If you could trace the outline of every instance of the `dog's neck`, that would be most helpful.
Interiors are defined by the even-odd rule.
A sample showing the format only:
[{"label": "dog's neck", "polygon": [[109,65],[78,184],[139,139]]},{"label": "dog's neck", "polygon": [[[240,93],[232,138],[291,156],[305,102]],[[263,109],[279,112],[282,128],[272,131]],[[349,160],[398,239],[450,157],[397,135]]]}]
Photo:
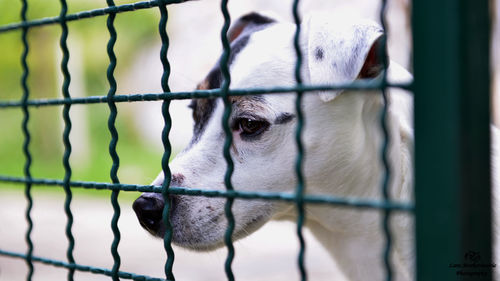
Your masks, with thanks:
[{"label": "dog's neck", "polygon": [[[317,224],[311,228],[313,233],[341,266],[344,270],[347,277],[353,280],[382,280],[384,274],[382,263],[384,240],[382,229],[382,212],[375,210],[366,210],[362,211],[353,208],[335,207],[311,207],[308,213],[311,219],[311,224]],[[351,129],[353,134],[364,134],[364,136],[357,136],[352,140],[353,152],[357,152],[352,159],[355,163],[340,172],[350,174],[339,178],[349,179],[340,186],[328,186],[336,191],[328,193],[344,197],[354,193],[364,199],[377,200],[382,199],[382,185],[385,172],[381,157],[384,138],[381,131],[381,111],[383,104],[381,96],[376,94],[367,98],[371,93],[344,93],[347,98],[356,99],[359,104],[357,108],[362,114],[355,113],[351,116],[362,116],[360,120],[351,121]],[[411,158],[412,137],[404,128],[399,126],[400,122],[389,109],[386,121],[389,131],[387,158],[389,162],[390,172],[390,198],[399,201],[408,201],[412,183]],[[399,257],[392,259],[400,264],[393,264],[399,274],[409,274],[407,269],[412,262],[410,258],[412,249],[410,248],[411,226],[410,218],[399,215],[398,217],[392,216],[391,223],[393,230],[398,229],[392,233],[407,233],[407,236],[400,236],[393,240],[393,253]],[[409,280],[409,276],[404,276],[403,280]],[[353,259],[358,262],[353,264]],[[351,97],[346,95],[355,94]],[[330,181],[325,181],[325,185]]]},{"label": "dog's neck", "polygon": [[[384,137],[381,126],[381,113],[383,109],[383,99],[380,93],[354,92],[344,92],[332,103],[305,104],[315,108],[306,110],[306,127],[304,135],[304,141],[307,147],[305,165],[305,172],[307,176],[307,189],[310,193],[319,194],[330,194],[341,197],[347,197],[355,194],[359,197],[367,199],[381,199],[381,186],[385,171],[382,160]],[[412,135],[401,123],[400,117],[395,115],[390,106],[387,110],[385,122],[389,133],[388,144],[386,153],[389,164],[391,198],[404,200],[409,198],[402,198],[406,193],[400,190],[411,184],[411,174],[401,172],[411,172],[411,159]],[[396,98],[392,103],[399,102]],[[322,167],[317,165],[323,163]],[[329,129],[325,130],[326,125]]]},{"label": "dog's neck", "polygon": [[[381,111],[383,107],[383,100],[381,94],[361,92],[345,92],[332,103],[315,104],[316,110],[305,110],[322,116],[328,120],[349,119],[334,123],[346,126],[325,131],[317,124],[306,126],[305,141],[309,147],[318,146],[342,153],[333,154],[318,150],[306,151],[305,171],[307,175],[312,175],[306,183],[308,194],[329,194],[340,197],[348,197],[352,194],[358,194],[358,198],[373,200],[382,200],[381,184],[385,172],[381,156],[384,139],[381,128]],[[306,207],[308,225],[314,235],[325,247],[344,270],[347,277],[353,280],[375,280],[383,278],[382,256],[383,252],[382,212],[375,210],[359,210],[354,208],[310,205]],[[386,121],[390,135],[389,135],[387,156],[390,169],[390,193],[391,199],[405,202],[410,200],[412,180],[411,159],[413,141],[411,131],[401,123],[400,116],[395,116],[394,112],[388,109]],[[410,274],[407,269],[411,263],[411,219],[405,216],[399,215],[392,217],[391,224],[393,228],[398,228],[398,233],[409,233],[393,240],[394,255],[398,255],[397,261],[401,264],[394,264],[400,274]],[[289,210],[285,217],[295,221],[295,212]],[[329,163],[328,167],[315,168],[315,162]],[[336,106],[335,110],[328,109],[320,110],[321,106]],[[390,102],[399,104],[398,96]],[[337,145],[344,146],[343,150],[334,147]],[[353,265],[352,261],[357,259],[358,263]],[[366,253],[360,258],[359,252]],[[308,120],[318,120],[317,116]],[[355,120],[353,116],[360,116]]]}]

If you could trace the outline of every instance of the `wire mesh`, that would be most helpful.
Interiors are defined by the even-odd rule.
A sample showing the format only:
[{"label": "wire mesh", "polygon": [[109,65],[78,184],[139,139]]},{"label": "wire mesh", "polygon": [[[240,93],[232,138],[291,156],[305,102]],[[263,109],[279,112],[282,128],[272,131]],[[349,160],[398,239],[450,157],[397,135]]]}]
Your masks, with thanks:
[{"label": "wire mesh", "polygon": [[[28,226],[25,237],[28,249],[25,254],[0,250],[0,255],[24,259],[30,268],[26,279],[31,281],[33,273],[33,261],[68,269],[68,280],[72,280],[76,270],[109,276],[114,280],[124,279],[141,280],[176,280],[173,273],[174,253],[172,246],[172,227],[169,220],[170,205],[169,194],[226,198],[225,213],[228,222],[224,240],[228,253],[224,267],[228,281],[235,279],[232,267],[235,253],[232,238],[236,222],[231,208],[235,199],[250,200],[275,200],[295,203],[297,211],[297,226],[296,231],[300,246],[297,261],[301,281],[307,280],[305,261],[306,244],[302,232],[305,221],[305,205],[310,204],[323,204],[351,208],[383,210],[382,226],[386,242],[383,254],[387,281],[393,279],[390,259],[391,237],[389,226],[390,214],[394,211],[414,212],[413,204],[391,201],[388,190],[391,172],[387,157],[389,134],[386,118],[388,102],[386,88],[395,87],[411,90],[412,84],[389,84],[386,70],[381,79],[370,81],[359,81],[338,85],[303,85],[300,71],[303,61],[299,42],[301,29],[298,0],[293,1],[292,12],[296,29],[293,42],[296,55],[295,75],[296,85],[292,87],[230,89],[231,77],[228,65],[231,49],[227,35],[231,21],[226,0],[221,0],[221,11],[224,18],[224,24],[220,33],[223,52],[220,62],[223,81],[220,89],[185,92],[171,92],[169,86],[170,66],[167,56],[170,41],[166,31],[168,16],[167,5],[184,2],[180,0],[165,0],[145,1],[115,6],[114,0],[106,0],[109,7],[68,14],[66,0],[61,0],[61,10],[59,16],[32,20],[26,18],[28,3],[22,0],[21,22],[0,26],[0,33],[21,29],[24,50],[21,59],[23,70],[21,81],[23,95],[20,101],[0,101],[0,109],[21,108],[24,115],[22,126],[24,137],[23,151],[25,156],[24,177],[0,176],[0,182],[24,184],[27,202],[26,215]],[[303,160],[306,152],[302,143],[302,134],[305,120],[302,111],[302,96],[310,92],[337,89],[354,89],[381,90],[385,105],[381,114],[381,127],[384,138],[381,154],[384,170],[384,178],[381,186],[383,200],[374,200],[305,194],[305,184],[303,172]],[[298,120],[295,136],[297,151],[295,171],[298,182],[294,193],[252,192],[235,190],[231,182],[234,166],[231,156],[232,134],[228,123],[231,113],[230,96],[282,93],[296,92],[295,106]],[[169,110],[170,100],[220,97],[224,102],[224,112],[222,122],[225,134],[223,153],[227,166],[224,181],[227,190],[208,190],[178,187],[170,187],[171,174],[168,162],[171,154],[169,135],[172,123]],[[159,33],[162,44],[160,54],[163,70],[161,81],[163,93],[116,95],[117,85],[114,76],[117,60],[114,49],[117,38],[114,22],[117,14],[156,7],[160,10]],[[164,153],[162,159],[162,169],[165,179],[162,186],[122,184],[117,176],[120,160],[117,152],[118,132],[115,124],[118,113],[116,103],[163,100],[162,113],[165,124],[162,134]],[[120,234],[118,223],[120,212],[118,197],[120,191],[136,191],[161,193],[165,200],[163,215],[165,227],[164,246],[167,253],[165,268],[165,279],[146,276],[120,271],[121,258],[118,249]],[[67,22],[106,15],[109,37],[107,52],[109,63],[106,76],[109,86],[108,94],[79,98],[71,97],[69,90],[71,78],[68,68],[69,52],[67,45],[68,31]],[[73,217],[71,208],[72,188],[99,189],[112,190],[111,201],[114,213],[111,223],[114,238],[111,247],[113,265],[111,269],[107,269],[78,264],[73,257],[75,241],[72,232]],[[109,154],[112,160],[110,175],[111,183],[71,181],[72,170],[70,164],[71,149],[70,134],[72,125],[69,113],[72,105],[106,103],[109,109],[108,128],[111,138],[109,145]],[[66,233],[68,241],[67,262],[42,257],[34,256],[31,235],[33,224],[31,213],[32,204],[31,189],[32,185],[62,186],[66,194],[64,207],[67,218]],[[27,81],[29,73],[27,58],[29,51],[28,32],[31,28],[58,23],[62,29],[60,47],[63,54],[61,68],[64,79],[62,87],[63,98],[45,99],[30,99]],[[32,178],[30,171],[32,157],[30,153],[29,108],[44,106],[62,106],[64,123],[64,152],[63,161],[65,172],[64,179]],[[388,68],[386,36],[382,38],[381,51],[384,69]],[[386,31],[385,16],[387,1],[383,0],[379,18]]]}]

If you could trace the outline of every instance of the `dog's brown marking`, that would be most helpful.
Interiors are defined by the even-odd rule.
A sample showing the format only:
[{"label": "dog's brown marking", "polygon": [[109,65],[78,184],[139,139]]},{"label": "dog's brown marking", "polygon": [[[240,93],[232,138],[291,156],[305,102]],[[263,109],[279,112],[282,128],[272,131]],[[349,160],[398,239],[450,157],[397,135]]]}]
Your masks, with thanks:
[{"label": "dog's brown marking", "polygon": [[245,25],[237,25],[239,26],[234,26],[230,33],[228,33],[228,38],[229,42],[231,42],[235,40],[243,31],[245,29]]},{"label": "dog's brown marking", "polygon": [[172,175],[171,184],[171,186],[181,186],[182,184],[185,179],[184,175],[180,174],[181,173],[177,173]]},{"label": "dog's brown marking", "polygon": [[233,106],[233,111],[236,115],[243,112],[246,113],[253,112],[257,113],[260,112],[264,112],[266,109],[266,103],[264,98],[260,96],[234,96],[229,98]]},{"label": "dog's brown marking", "polygon": [[196,88],[198,90],[208,90],[213,89],[220,88],[222,81],[222,76],[218,63],[208,74],[203,81],[198,84]]},{"label": "dog's brown marking", "polygon": [[209,84],[207,79],[204,80],[197,85],[196,90],[206,90],[210,89]]}]

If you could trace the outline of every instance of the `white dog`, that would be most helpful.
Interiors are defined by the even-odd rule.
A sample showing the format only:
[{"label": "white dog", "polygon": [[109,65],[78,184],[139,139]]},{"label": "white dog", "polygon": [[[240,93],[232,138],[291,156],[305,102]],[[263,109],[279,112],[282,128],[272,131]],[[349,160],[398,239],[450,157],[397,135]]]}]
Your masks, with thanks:
[{"label": "white dog", "polygon": [[[383,105],[382,95],[377,91],[346,90],[304,94],[302,106],[305,118],[303,141],[305,148],[304,172],[308,194],[322,194],[370,199],[381,199],[381,184],[383,173],[381,150],[383,139],[380,126],[380,115]],[[236,190],[283,192],[293,192],[296,185],[295,165],[296,159],[296,145],[294,136],[296,128],[295,93],[251,96],[231,97],[232,113],[229,123],[234,138],[231,153],[235,166],[232,182]],[[378,77],[383,69],[377,50],[383,32],[375,22],[334,17],[317,14],[306,19],[302,22],[301,49],[303,54],[302,75],[305,84],[331,84],[346,83],[362,78],[366,79]],[[232,50],[229,60],[232,88],[294,86],[296,82],[294,74],[296,54],[293,44],[295,26],[254,12],[239,19],[228,32]],[[308,227],[336,260],[341,269],[350,280],[383,280],[382,257],[384,240],[381,228],[381,212],[377,211],[310,204],[306,205]],[[221,123],[224,107],[221,99],[195,99],[192,103],[195,124],[193,142],[171,162],[172,180],[170,185],[192,188],[223,190],[226,162],[223,156],[224,133]],[[173,244],[197,250],[209,250],[222,246],[227,223],[224,211],[225,199],[172,195],[170,219],[173,227]],[[390,134],[388,158],[391,169],[390,190],[391,198],[398,201],[411,202],[413,183],[412,152],[413,146],[412,95],[394,88],[389,94],[390,102],[387,119]],[[274,201],[236,199],[232,209],[236,222],[234,239],[244,237],[272,219],[297,220],[293,204]],[[410,215],[399,213],[391,217],[391,226],[394,237],[392,260],[396,280],[412,280],[414,262],[413,221]],[[162,238],[166,229],[162,223],[163,199],[161,194],[145,193],[133,204],[141,225],[154,235]],[[387,76],[391,82],[409,82],[412,78],[408,71],[391,61]],[[217,64],[197,89],[212,89],[221,87],[222,76]],[[161,185],[164,180],[162,172],[153,184]]]}]

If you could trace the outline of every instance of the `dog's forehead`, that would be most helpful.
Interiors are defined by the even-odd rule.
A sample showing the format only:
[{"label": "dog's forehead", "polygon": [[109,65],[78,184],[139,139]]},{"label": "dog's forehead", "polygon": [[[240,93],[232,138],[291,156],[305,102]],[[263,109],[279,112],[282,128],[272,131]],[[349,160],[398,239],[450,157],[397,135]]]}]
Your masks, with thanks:
[{"label": "dog's forehead", "polygon": [[[296,52],[293,45],[294,25],[289,23],[279,23],[255,33],[250,37],[247,45],[239,53],[235,58],[231,66],[231,86],[235,88],[265,88],[293,86],[296,82],[294,72],[296,64]],[[305,67],[305,56],[303,59],[303,70]],[[307,78],[307,75],[302,76]]]},{"label": "dog's forehead", "polygon": [[[241,80],[239,77],[243,75],[249,77],[248,73],[239,73],[242,63],[244,65],[248,59],[253,60],[258,64],[262,59],[269,61],[269,51],[267,52],[267,57],[253,56],[255,52],[255,48],[260,49],[281,49],[275,45],[282,46],[291,42],[291,32],[285,32],[288,34],[283,34],[284,29],[289,31],[291,25],[277,22],[274,22],[266,27],[251,33],[242,35],[231,42],[231,51],[228,60],[228,65],[231,72],[231,76],[237,78],[234,80]],[[192,143],[197,142],[203,133],[215,110],[219,103],[213,98],[206,98],[202,99],[193,99],[190,106],[193,110],[193,118],[195,123]],[[265,112],[267,101],[265,95],[254,95],[250,96],[234,96],[229,98],[233,107],[233,113],[243,112],[241,111]],[[220,88],[223,80],[219,62],[218,61],[205,78],[197,86],[197,90],[207,90]],[[243,87],[245,88],[258,86],[249,81],[251,83],[239,83],[233,80],[232,85],[236,83],[235,87]],[[245,53],[249,48],[254,49],[251,53]],[[268,77],[272,81],[276,82],[275,78]],[[246,59],[239,59],[244,55]],[[293,77],[291,72],[289,77]],[[252,70],[252,67],[247,68]]]}]

